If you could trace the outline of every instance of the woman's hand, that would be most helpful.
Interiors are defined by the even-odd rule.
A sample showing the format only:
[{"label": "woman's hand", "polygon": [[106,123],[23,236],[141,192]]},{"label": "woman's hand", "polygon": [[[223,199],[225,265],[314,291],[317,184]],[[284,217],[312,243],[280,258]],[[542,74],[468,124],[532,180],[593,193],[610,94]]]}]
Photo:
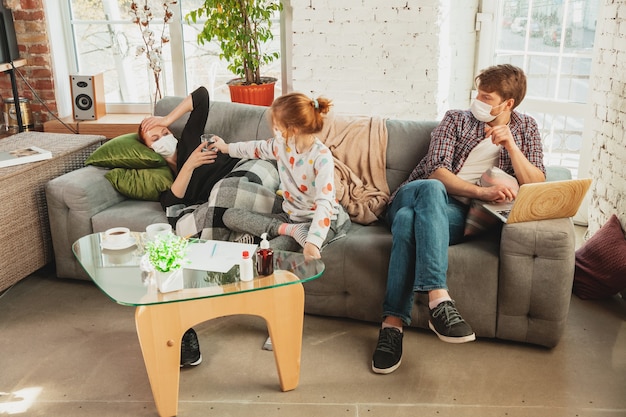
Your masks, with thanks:
[{"label": "woman's hand", "polygon": [[214,163],[217,157],[217,150],[213,146],[209,149],[205,148],[206,144],[202,142],[189,156],[183,165],[181,171],[184,169],[194,170],[201,165],[210,164]]},{"label": "woman's hand", "polygon": [[313,244],[306,241],[303,251],[305,258],[319,259],[321,258],[321,254],[319,248]]},{"label": "woman's hand", "polygon": [[160,126],[164,127],[168,127],[168,124],[165,118],[166,117],[156,116],[150,116],[142,121],[141,125],[143,133],[144,132],[146,132],[155,127]]}]

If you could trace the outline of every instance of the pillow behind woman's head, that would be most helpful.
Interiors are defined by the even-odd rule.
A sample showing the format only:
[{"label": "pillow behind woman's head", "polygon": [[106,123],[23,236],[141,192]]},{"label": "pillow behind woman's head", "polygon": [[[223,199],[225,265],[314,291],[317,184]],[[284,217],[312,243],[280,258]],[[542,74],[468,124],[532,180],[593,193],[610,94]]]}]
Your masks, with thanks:
[{"label": "pillow behind woman's head", "polygon": [[122,168],[133,169],[154,168],[167,166],[165,159],[160,155],[140,141],[137,133],[129,133],[112,139],[106,142],[92,153],[85,162],[86,165],[91,165],[109,168]]}]

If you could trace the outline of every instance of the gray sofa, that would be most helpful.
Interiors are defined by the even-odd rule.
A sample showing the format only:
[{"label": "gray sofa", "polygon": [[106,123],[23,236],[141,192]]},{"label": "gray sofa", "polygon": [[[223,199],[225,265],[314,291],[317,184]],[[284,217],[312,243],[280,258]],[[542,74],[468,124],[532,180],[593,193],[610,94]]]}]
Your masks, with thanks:
[{"label": "gray sofa", "polygon": [[[461,313],[474,329],[478,337],[497,338],[552,347],[557,344],[563,332],[568,313],[574,269],[575,238],[572,219],[557,219],[505,225],[501,230],[475,238],[449,248],[448,285]],[[158,203],[130,200],[117,193],[104,177],[105,169],[88,166],[58,177],[47,184],[46,193],[58,277],[89,279],[71,253],[71,244],[82,236],[116,226],[125,226],[140,232],[150,223],[167,221]],[[308,314],[341,317],[374,322],[380,322],[391,243],[390,231],[383,222],[370,225],[353,224],[347,236],[330,244],[322,253],[326,268],[323,277],[305,284],[305,310]],[[431,132],[438,122],[388,120],[387,179],[390,189],[394,190],[408,175],[427,150]],[[222,102],[213,102],[206,130],[229,140],[267,138],[272,135],[266,119],[267,108]],[[419,294],[413,312],[413,326],[428,328],[427,295]],[[183,99],[179,97],[167,97],[157,103],[156,115],[165,115]],[[184,116],[171,127],[175,135],[179,135],[186,120]],[[568,174],[551,169],[548,173],[549,180],[561,179]]]}]

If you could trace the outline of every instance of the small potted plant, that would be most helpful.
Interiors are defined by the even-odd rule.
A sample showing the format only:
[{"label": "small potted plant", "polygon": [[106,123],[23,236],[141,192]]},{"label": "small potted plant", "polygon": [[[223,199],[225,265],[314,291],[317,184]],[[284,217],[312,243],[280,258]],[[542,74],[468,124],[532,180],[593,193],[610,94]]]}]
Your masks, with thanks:
[{"label": "small potted plant", "polygon": [[179,290],[183,288],[183,278],[182,267],[187,253],[188,240],[170,233],[158,235],[155,239],[146,243],[145,247],[147,260],[156,273],[156,281],[159,291],[164,292],[169,292]]},{"label": "small potted plant", "polygon": [[271,28],[271,20],[275,12],[282,10],[282,5],[280,1],[270,0],[206,0],[199,8],[190,12],[186,16],[186,21],[195,23],[202,18],[206,19],[202,30],[197,37],[198,43],[202,45],[213,40],[218,40],[222,52],[219,56],[228,62],[228,69],[239,77],[228,82],[232,101],[260,105],[270,105],[274,98],[274,86],[277,80],[271,77],[262,77],[260,70],[262,65],[266,65],[279,58],[279,52],[268,52],[263,49],[266,43],[273,39]]}]

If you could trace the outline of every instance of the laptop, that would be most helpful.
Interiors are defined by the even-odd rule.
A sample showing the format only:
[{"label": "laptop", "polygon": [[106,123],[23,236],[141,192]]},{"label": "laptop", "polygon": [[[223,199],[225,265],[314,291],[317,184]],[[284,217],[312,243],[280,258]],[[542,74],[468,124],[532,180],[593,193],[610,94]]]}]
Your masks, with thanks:
[{"label": "laptop", "polygon": [[591,183],[592,179],[576,179],[572,180],[554,181],[524,184],[520,188],[514,201],[510,203],[495,204],[485,203],[482,206],[505,223],[513,223],[540,220],[571,217],[576,214]]}]

